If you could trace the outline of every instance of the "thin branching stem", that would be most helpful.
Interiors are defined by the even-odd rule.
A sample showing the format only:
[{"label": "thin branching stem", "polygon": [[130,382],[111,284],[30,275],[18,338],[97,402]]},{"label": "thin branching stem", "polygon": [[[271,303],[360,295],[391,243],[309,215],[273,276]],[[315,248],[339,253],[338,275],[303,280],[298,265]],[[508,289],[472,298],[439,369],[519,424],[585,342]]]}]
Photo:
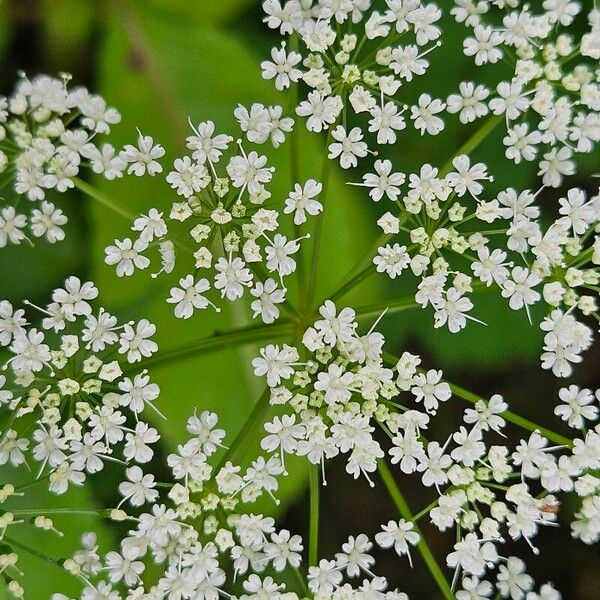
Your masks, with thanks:
[{"label": "thin branching stem", "polygon": [[418,533],[420,537],[417,548],[444,598],[450,600],[454,598],[451,587],[431,551],[422,533],[415,522],[415,519],[388,466],[385,461],[379,460],[377,466],[380,476],[391,498],[403,519],[413,523],[414,530]]}]

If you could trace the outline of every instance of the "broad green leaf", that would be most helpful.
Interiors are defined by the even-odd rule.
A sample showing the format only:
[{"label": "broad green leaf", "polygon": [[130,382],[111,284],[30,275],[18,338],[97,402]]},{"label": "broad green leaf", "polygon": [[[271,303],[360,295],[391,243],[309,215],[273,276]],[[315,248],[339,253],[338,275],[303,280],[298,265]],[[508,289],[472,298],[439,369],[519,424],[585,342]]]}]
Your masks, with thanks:
[{"label": "broad green leaf", "polygon": [[164,17],[172,22],[176,20],[183,21],[190,21],[200,24],[210,24],[223,23],[243,14],[243,12],[253,5],[257,0],[227,0],[213,1],[163,0],[149,0],[150,7],[156,9],[156,14]]}]

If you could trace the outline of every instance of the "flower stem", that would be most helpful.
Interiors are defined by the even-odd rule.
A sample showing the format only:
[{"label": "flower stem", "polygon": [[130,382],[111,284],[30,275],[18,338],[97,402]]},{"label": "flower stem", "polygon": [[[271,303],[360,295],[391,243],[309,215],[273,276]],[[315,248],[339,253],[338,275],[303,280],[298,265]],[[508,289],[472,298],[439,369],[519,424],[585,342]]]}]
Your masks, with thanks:
[{"label": "flower stem", "polygon": [[105,516],[110,515],[111,509],[86,510],[82,510],[67,508],[49,508],[47,509],[32,509],[10,510],[11,513],[21,516],[30,516],[57,514],[77,515],[98,516]]},{"label": "flower stem", "polygon": [[372,262],[352,277],[344,284],[342,285],[328,297],[334,302],[338,299],[342,297],[350,291],[356,286],[365,280],[376,272],[375,265]]},{"label": "flower stem", "polygon": [[387,301],[379,302],[359,307],[355,309],[357,319],[365,319],[373,317],[378,317],[383,311],[387,310],[386,316],[399,312],[416,308],[420,306],[414,299],[414,296],[407,296],[395,299],[391,299]]},{"label": "flower stem", "polygon": [[328,158],[328,149],[329,134],[325,143],[325,153],[320,180],[322,184],[321,200],[323,207],[323,212],[317,219],[314,233],[313,248],[310,275],[307,287],[304,306],[309,308],[312,302],[316,286],[317,273],[324,217],[325,217],[325,208],[333,161]]},{"label": "flower stem", "polygon": [[242,345],[264,340],[273,340],[293,333],[293,324],[288,321],[282,320],[272,325],[263,324],[253,325],[231,330],[224,333],[217,331],[212,335],[181,347],[165,351],[160,355],[149,359],[144,362],[145,367],[169,364],[173,362],[217,351],[226,348],[236,348]]},{"label": "flower stem", "polygon": [[229,461],[234,462],[240,460],[244,455],[254,436],[262,427],[266,413],[269,409],[270,389],[268,386],[255,404],[253,409],[244,423],[235,439],[222,458],[215,472],[218,473],[221,468]]},{"label": "flower stem", "polygon": [[391,472],[387,464],[383,461],[379,460],[377,463],[380,476],[391,498],[398,510],[402,518],[413,523],[415,531],[419,534],[420,538],[417,548],[431,574],[438,586],[444,598],[448,600],[452,600],[454,597],[450,586],[418,527],[406,501],[395,481]]},{"label": "flower stem", "polygon": [[4,540],[5,542],[10,545],[25,551],[41,559],[42,560],[59,568],[62,570],[65,570],[59,561],[51,557],[12,538],[5,535]]},{"label": "flower stem", "polygon": [[303,595],[308,598],[311,595],[304,577],[299,568],[298,567],[294,567],[293,569],[296,575],[298,581],[302,590]]},{"label": "flower stem", "polygon": [[464,154],[468,155],[475,150],[502,120],[502,115],[492,115],[473,133],[471,137],[466,140],[457,151],[444,165],[441,169],[439,176],[444,177],[452,168],[452,162],[455,157]]},{"label": "flower stem", "polygon": [[80,191],[94,199],[104,206],[132,222],[135,218],[134,214],[119,206],[109,197],[98,189],[77,177],[73,177],[72,180],[74,184]]},{"label": "flower stem", "polygon": [[318,561],[319,516],[319,499],[320,493],[319,470],[318,465],[311,465],[309,479],[310,503],[309,545],[309,566],[317,565]]},{"label": "flower stem", "polygon": [[[294,185],[300,182],[299,147],[299,127],[296,123],[290,134],[290,175],[291,179],[290,190],[292,190]],[[304,290],[305,275],[304,253],[301,249],[297,257],[297,270],[300,294]],[[289,93],[289,114],[293,114],[298,102],[298,83],[291,83]],[[290,52],[297,52],[299,43],[297,32],[294,32],[289,39]],[[300,238],[302,234],[299,225],[294,224],[294,238]]]}]

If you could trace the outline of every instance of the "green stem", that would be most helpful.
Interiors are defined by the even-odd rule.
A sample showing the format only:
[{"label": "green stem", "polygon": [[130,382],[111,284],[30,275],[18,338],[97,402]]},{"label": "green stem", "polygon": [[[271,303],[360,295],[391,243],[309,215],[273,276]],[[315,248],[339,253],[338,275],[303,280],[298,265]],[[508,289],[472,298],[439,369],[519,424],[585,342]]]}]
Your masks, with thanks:
[{"label": "green stem", "polygon": [[406,501],[395,481],[386,462],[381,460],[377,463],[380,476],[391,498],[403,519],[413,523],[414,530],[419,534],[420,538],[417,548],[431,574],[438,586],[444,598],[448,600],[452,600],[454,597],[450,586],[418,527]]},{"label": "green stem", "polygon": [[364,319],[373,317],[377,317],[387,310],[386,315],[390,315],[399,312],[419,307],[420,305],[416,303],[413,296],[406,296],[401,298],[375,303],[356,308],[355,311],[358,319]]},{"label": "green stem", "polygon": [[73,177],[72,180],[76,187],[85,194],[96,200],[101,204],[125,218],[131,221],[135,220],[135,215],[118,205],[107,195],[91,185],[77,177]]},{"label": "green stem", "polygon": [[222,458],[215,472],[218,473],[221,468],[229,461],[234,462],[243,457],[255,434],[262,429],[264,418],[269,408],[270,392],[270,388],[267,387],[254,406],[235,439]]},{"label": "green stem", "polygon": [[413,520],[413,522],[419,521],[422,517],[426,516],[433,508],[437,506],[439,499],[437,498],[420,511],[414,515]]},{"label": "green stem", "polygon": [[370,276],[376,273],[375,264],[371,263],[353,276],[346,283],[342,285],[329,296],[329,299],[335,302],[338,299],[342,297]]},{"label": "green stem", "polygon": [[309,537],[309,565],[314,566],[318,564],[318,549],[319,527],[319,497],[320,493],[319,470],[318,465],[310,465],[309,485],[310,495],[310,514]]},{"label": "green stem", "polygon": [[166,351],[159,355],[144,362],[144,366],[155,366],[168,364],[172,362],[205,354],[227,348],[234,349],[242,345],[264,340],[272,340],[289,335],[293,332],[293,324],[284,320],[272,325],[261,324],[244,327],[223,333],[217,331],[212,335],[181,347]]},{"label": "green stem", "polygon": [[[290,144],[290,170],[291,180],[290,191],[296,183],[300,183],[299,146],[299,127],[295,126],[291,132],[289,140]],[[304,253],[301,249],[297,256],[297,270],[300,294],[304,291],[305,272]],[[289,93],[289,113],[293,114],[298,103],[298,83],[291,83]],[[289,40],[290,52],[297,52],[298,48],[298,34],[294,31]],[[294,238],[301,238],[301,231],[299,225],[294,224]]]},{"label": "green stem", "polygon": [[294,567],[293,569],[296,575],[296,577],[299,583],[302,590],[302,594],[306,597],[308,598],[311,594],[308,587],[304,577],[298,567]]},{"label": "green stem", "polygon": [[473,134],[444,165],[441,170],[439,176],[444,177],[452,168],[452,162],[455,157],[463,154],[467,155],[474,151],[502,120],[502,115],[492,115]]},{"label": "green stem", "polygon": [[63,567],[58,560],[52,558],[37,550],[19,542],[16,540],[5,535],[4,541],[10,545],[21,549],[39,558],[44,561],[53,565],[64,571]]},{"label": "green stem", "polygon": [[77,515],[100,516],[106,516],[110,514],[111,509],[85,510],[81,510],[66,508],[51,508],[47,509],[34,509],[10,510],[11,513],[21,516],[34,516],[41,515],[60,514]]},{"label": "green stem", "polygon": [[304,306],[309,308],[312,302],[316,286],[317,273],[324,217],[325,217],[325,208],[333,161],[328,158],[328,151],[329,133],[325,143],[325,153],[320,180],[322,184],[321,201],[323,208],[323,212],[317,219],[314,233],[313,248],[310,275],[308,283]]}]

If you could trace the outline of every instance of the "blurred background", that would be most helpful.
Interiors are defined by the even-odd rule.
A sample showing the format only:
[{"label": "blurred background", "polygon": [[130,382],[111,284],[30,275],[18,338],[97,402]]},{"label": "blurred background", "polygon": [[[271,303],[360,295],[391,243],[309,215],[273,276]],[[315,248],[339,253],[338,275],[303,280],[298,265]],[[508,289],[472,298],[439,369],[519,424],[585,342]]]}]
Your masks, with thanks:
[{"label": "blurred background", "polygon": [[[279,103],[287,107],[289,100],[260,78],[260,63],[278,37],[263,25],[259,0],[103,0],[0,0],[0,94],[9,94],[22,69],[28,74],[70,72],[75,86],[80,83],[101,94],[124,115],[109,141],[116,146],[135,141],[137,127],[167,148],[166,166],[183,149],[189,115],[195,122],[212,119],[221,131],[234,132],[232,112],[238,103]],[[63,195],[58,203],[70,217],[66,241],[57,245],[7,247],[0,252],[0,297],[19,303],[25,298],[37,303],[47,303],[50,291],[70,275],[95,279],[105,306],[122,318],[147,317],[159,326],[158,341],[164,351],[192,342],[217,330],[247,322],[244,312],[218,318],[206,311],[185,324],[175,320],[164,301],[170,283],[151,280],[145,272],[123,283],[103,263],[104,247],[116,237],[125,237],[129,223],[75,193]],[[516,412],[561,432],[566,432],[553,411],[561,383],[539,367],[540,331],[529,325],[523,312],[514,313],[493,295],[477,295],[475,315],[490,324],[485,328],[473,323],[457,336],[434,329],[431,312],[409,311],[384,318],[380,326],[396,355],[405,350],[421,354],[427,367],[443,368],[448,379],[481,395],[502,394]],[[151,372],[162,389],[159,407],[169,418],[161,427],[164,435],[156,463],[183,439],[185,421],[196,406],[217,411],[232,440],[262,389],[248,368],[256,347],[232,348],[214,354],[163,365]],[[376,236],[374,221],[386,210],[372,204],[366,194],[344,185],[339,173],[335,173],[326,214],[326,240],[319,273],[318,297],[324,297]],[[396,514],[381,485],[372,491],[364,480],[352,481],[335,461],[328,469],[329,486],[322,493],[321,555],[331,558],[350,534],[373,533]],[[528,559],[529,570],[539,583],[552,579],[568,599],[598,598],[600,586],[599,552],[572,541],[568,529],[544,529],[537,540],[541,553],[537,558],[521,543],[514,551]],[[442,98],[456,91],[461,80],[491,81],[485,72],[474,74],[472,61],[461,54],[460,27],[444,16],[444,49],[432,56],[432,67],[424,82],[429,93]],[[406,174],[427,161],[441,166],[472,132],[449,117],[443,134],[417,142],[411,128],[385,154]],[[20,539],[58,558],[68,556],[83,530],[96,530],[104,547],[109,547],[119,531],[95,518],[65,516],[55,522],[67,535],[62,539],[23,530]],[[99,507],[115,506],[118,470],[107,470],[86,489],[55,499],[34,486],[25,500],[31,507],[95,505]],[[167,208],[175,197],[169,187],[151,179],[95,183],[130,211],[139,212],[153,206]],[[413,570],[391,552],[377,554],[376,573],[385,575],[413,599],[436,598],[438,593],[415,550]],[[474,153],[477,159],[487,162],[496,179],[494,187],[539,188],[534,168],[511,165],[499,156],[500,128]],[[305,468],[294,462],[280,496],[283,501],[278,511],[283,525],[304,536],[308,520]],[[27,599],[47,599],[53,591],[74,592],[78,585],[67,575],[36,558],[22,556]],[[380,277],[346,297],[348,303],[409,295],[414,288],[409,281],[387,283]],[[302,179],[319,176],[324,140],[302,133]],[[455,399],[434,418],[432,438],[443,439],[460,424],[463,406]],[[589,387],[599,386],[597,347],[576,371],[575,383]],[[428,504],[433,497],[407,478],[398,479],[415,513]],[[584,156],[578,174],[567,183],[593,190],[592,172],[599,170],[598,157]],[[270,161],[282,175],[274,193],[286,194],[289,189],[289,154],[270,153]],[[422,523],[435,555],[442,557],[454,541]],[[562,190],[552,190],[539,196],[550,218]],[[562,521],[577,507],[567,502],[560,508]],[[0,481],[9,480],[11,473],[0,471]],[[509,430],[513,439],[522,432]]]}]

